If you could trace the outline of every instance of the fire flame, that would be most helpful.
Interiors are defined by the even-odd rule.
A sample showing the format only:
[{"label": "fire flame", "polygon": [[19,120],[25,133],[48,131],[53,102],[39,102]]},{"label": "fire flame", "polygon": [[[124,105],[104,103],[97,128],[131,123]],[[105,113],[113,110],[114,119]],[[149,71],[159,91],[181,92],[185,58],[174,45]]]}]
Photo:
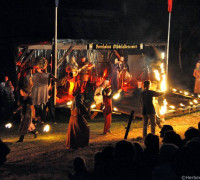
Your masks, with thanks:
[{"label": "fire flame", "polygon": [[163,104],[163,106],[161,106],[160,114],[163,115],[166,113],[167,109],[167,103],[166,99],[164,99]]},{"label": "fire flame", "polygon": [[155,76],[155,77],[159,82],[160,80],[160,74],[158,70],[154,70]]},{"label": "fire flame", "polygon": [[49,132],[50,130],[50,125],[46,124],[43,129],[44,132]]},{"label": "fire flame", "polygon": [[9,129],[12,127],[12,123],[8,123],[4,126]]}]

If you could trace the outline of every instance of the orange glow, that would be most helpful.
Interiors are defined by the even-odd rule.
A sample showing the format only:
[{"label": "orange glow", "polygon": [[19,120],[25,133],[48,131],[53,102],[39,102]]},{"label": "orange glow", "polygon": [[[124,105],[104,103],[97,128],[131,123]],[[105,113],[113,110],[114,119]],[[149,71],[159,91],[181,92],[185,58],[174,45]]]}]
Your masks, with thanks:
[{"label": "orange glow", "polygon": [[73,91],[75,84],[75,83],[70,81],[70,85],[68,93],[69,95],[73,95]]},{"label": "orange glow", "polygon": [[106,78],[108,74],[108,70],[109,69],[105,68],[103,74],[103,78]]}]

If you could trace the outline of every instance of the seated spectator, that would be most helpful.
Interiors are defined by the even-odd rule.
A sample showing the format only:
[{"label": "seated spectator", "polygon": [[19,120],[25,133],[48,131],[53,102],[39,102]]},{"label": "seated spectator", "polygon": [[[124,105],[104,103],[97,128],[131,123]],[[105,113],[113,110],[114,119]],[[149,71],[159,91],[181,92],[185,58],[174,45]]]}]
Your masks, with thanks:
[{"label": "seated spectator", "polygon": [[173,127],[170,125],[164,125],[161,130],[160,133],[160,137],[163,138],[165,133],[166,132],[170,130],[173,130]]},{"label": "seated spectator", "polygon": [[140,144],[141,143],[135,142],[133,144],[135,148],[136,157],[135,158],[136,162],[140,162],[141,161],[142,155],[144,149],[143,148]]},{"label": "seated spectator", "polygon": [[6,144],[1,141],[1,138],[0,141],[0,166],[4,164],[6,162],[7,158],[6,157],[10,152],[10,150]]},{"label": "seated spectator", "polygon": [[75,173],[76,174],[71,175],[70,173],[69,175],[69,179],[72,180],[89,180],[91,178],[91,174],[86,170],[85,163],[84,159],[80,157],[76,157],[78,158],[75,158],[73,162],[73,166]]},{"label": "seated spectator", "polygon": [[154,170],[157,165],[159,156],[159,137],[155,135],[150,133],[145,138],[144,142],[145,146],[142,156],[141,164],[144,172],[146,172],[142,175],[144,176],[143,179],[151,179],[151,175],[153,170]]},{"label": "seated spectator", "polygon": [[186,142],[193,139],[194,138],[200,138],[200,134],[199,130],[193,127],[189,127],[191,128],[188,128],[184,134],[185,138],[184,142],[185,141]]},{"label": "seated spectator", "polygon": [[160,149],[160,152],[159,163],[155,170],[153,172],[152,179],[154,180],[158,180],[162,179],[163,180],[175,179],[176,176],[172,169],[171,164],[172,159],[173,161],[174,156],[178,149],[179,148],[175,145],[171,144],[163,144]]},{"label": "seated spectator", "polygon": [[178,150],[173,159],[172,163],[172,167],[177,176],[180,178],[183,176],[192,176],[192,177],[200,175],[200,170],[199,172],[200,166],[200,158],[199,154],[200,150],[200,144],[198,141],[190,140],[192,141],[188,141],[186,145]]},{"label": "seated spectator", "polygon": [[178,135],[175,131],[169,130],[171,131],[167,131],[165,134],[162,142],[165,143],[170,143],[175,145],[179,147],[182,147],[183,146],[183,142],[179,134]]}]

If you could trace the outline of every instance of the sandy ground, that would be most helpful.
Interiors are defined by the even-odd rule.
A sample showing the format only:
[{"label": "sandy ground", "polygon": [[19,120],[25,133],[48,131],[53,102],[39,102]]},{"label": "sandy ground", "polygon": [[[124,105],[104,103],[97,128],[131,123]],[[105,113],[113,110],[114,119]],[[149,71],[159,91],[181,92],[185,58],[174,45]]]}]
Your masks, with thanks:
[{"label": "sandy ground", "polygon": [[[12,130],[5,130],[0,131],[0,136],[3,141],[7,143],[11,150],[11,153],[7,156],[8,159],[4,166],[0,167],[0,179],[62,179],[68,179],[68,172],[73,172],[72,167],[72,162],[75,157],[79,156],[83,157],[86,161],[87,168],[91,171],[93,168],[94,161],[93,161],[95,153],[102,150],[106,145],[110,144],[115,145],[116,142],[123,139],[124,137],[129,116],[118,116],[113,117],[112,127],[111,134],[105,135],[102,134],[103,130],[103,119],[101,115],[100,117],[93,121],[89,121],[90,129],[90,143],[88,147],[78,149],[72,151],[66,150],[65,146],[67,127],[68,123],[60,123],[51,126],[51,131],[48,133],[42,133],[41,129],[37,139],[34,139],[32,135],[30,134],[25,137],[25,141],[22,143],[15,143],[18,138],[17,131],[17,127]],[[180,134],[183,139],[184,137],[184,133],[187,129],[187,128],[192,126],[197,128],[198,123],[200,120],[200,112],[195,112],[197,113],[188,114],[184,116],[176,117],[171,118],[165,121],[165,124],[169,124],[173,126],[176,132]],[[137,140],[142,143],[142,121],[134,120],[131,126],[130,133],[129,131],[128,139],[132,141]],[[156,134],[159,135],[159,128],[156,129]],[[151,131],[149,127],[148,132]]]}]

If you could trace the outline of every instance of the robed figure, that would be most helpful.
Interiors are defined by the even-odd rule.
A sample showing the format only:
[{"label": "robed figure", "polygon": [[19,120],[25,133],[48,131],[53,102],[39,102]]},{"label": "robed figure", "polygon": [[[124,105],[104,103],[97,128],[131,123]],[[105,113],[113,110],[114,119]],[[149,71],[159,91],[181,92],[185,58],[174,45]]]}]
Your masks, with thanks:
[{"label": "robed figure", "polygon": [[90,132],[88,124],[84,116],[89,115],[89,114],[84,104],[83,103],[84,98],[83,95],[80,94],[76,96],[71,108],[71,114],[68,127],[67,136],[67,140],[66,145],[67,149],[76,149],[78,148],[87,146],[89,143],[89,134]]}]

